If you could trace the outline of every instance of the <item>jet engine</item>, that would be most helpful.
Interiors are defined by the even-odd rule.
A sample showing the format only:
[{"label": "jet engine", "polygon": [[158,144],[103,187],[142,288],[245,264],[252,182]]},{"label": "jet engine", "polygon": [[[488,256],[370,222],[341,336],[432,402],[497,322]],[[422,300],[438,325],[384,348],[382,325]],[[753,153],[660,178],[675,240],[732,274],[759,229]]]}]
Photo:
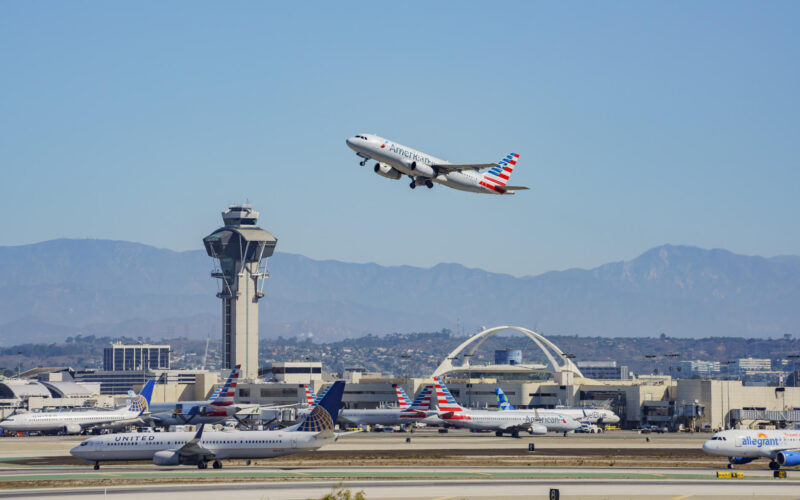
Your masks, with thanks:
[{"label": "jet engine", "polygon": [[402,174],[394,168],[388,165],[380,163],[376,163],[374,168],[374,172],[379,175],[388,178],[396,180],[400,178]]},{"label": "jet engine", "polygon": [[435,169],[428,165],[414,161],[410,163],[410,168],[416,175],[430,178],[434,177],[438,174]]},{"label": "jet engine", "polygon": [[781,451],[777,453],[776,461],[782,466],[793,466],[800,465],[800,452]]},{"label": "jet engine", "polygon": [[82,427],[78,424],[69,424],[65,426],[65,433],[70,434],[78,434],[82,431]]},{"label": "jet engine", "polygon": [[729,457],[728,460],[730,464],[741,465],[746,464],[755,460],[755,458],[745,457]]},{"label": "jet engine", "polygon": [[545,425],[539,424],[532,424],[530,428],[529,433],[532,435],[546,435],[548,431],[547,427]]},{"label": "jet engine", "polygon": [[167,466],[180,465],[180,454],[175,451],[164,450],[155,452],[153,459],[153,464],[160,466]]}]

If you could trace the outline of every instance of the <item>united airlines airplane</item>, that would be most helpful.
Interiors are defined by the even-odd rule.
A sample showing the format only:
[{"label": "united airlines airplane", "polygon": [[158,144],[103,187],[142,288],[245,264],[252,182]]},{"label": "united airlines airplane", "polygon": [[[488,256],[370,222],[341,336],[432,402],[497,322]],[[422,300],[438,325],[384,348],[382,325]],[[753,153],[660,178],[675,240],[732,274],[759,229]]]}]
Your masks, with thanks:
[{"label": "united airlines airplane", "polygon": [[732,469],[736,465],[746,464],[759,458],[770,458],[769,469],[776,470],[785,467],[800,465],[800,430],[741,430],[733,429],[718,432],[714,434],[704,443],[702,448],[706,453],[728,457],[728,468]]},{"label": "united airlines airplane", "polygon": [[97,409],[74,411],[52,412],[37,412],[18,414],[12,416],[0,423],[0,427],[10,432],[26,431],[47,432],[63,432],[69,434],[77,434],[85,430],[97,428],[117,429],[131,425],[144,425],[149,406],[155,381],[151,380],[145,384],[140,394],[136,396],[128,407],[114,410],[103,410]]},{"label": "united airlines airplane", "polygon": [[210,460],[214,469],[222,468],[222,459],[246,459],[269,458],[315,450],[338,439],[339,435],[334,432],[334,418],[340,406],[345,382],[337,381],[314,409],[298,425],[278,431],[232,431],[204,432],[204,425],[200,426],[197,432],[131,433],[115,434],[90,438],[70,450],[71,455],[94,464],[94,469],[99,469],[100,462],[119,461],[151,460],[158,466],[195,465],[200,469],[206,469]]},{"label": "united airlines airplane", "polygon": [[[398,180],[404,175],[411,177],[410,189],[423,185],[432,188],[435,182],[457,190],[489,194],[515,194],[515,191],[529,189],[523,186],[513,186],[507,184],[519,158],[518,154],[511,153],[505,156],[496,163],[474,164],[452,164],[446,161],[371,134],[358,134],[346,140],[346,144],[363,160],[359,164],[364,167],[369,159],[375,160],[374,172],[384,177]],[[487,169],[484,174],[479,171]]]}]

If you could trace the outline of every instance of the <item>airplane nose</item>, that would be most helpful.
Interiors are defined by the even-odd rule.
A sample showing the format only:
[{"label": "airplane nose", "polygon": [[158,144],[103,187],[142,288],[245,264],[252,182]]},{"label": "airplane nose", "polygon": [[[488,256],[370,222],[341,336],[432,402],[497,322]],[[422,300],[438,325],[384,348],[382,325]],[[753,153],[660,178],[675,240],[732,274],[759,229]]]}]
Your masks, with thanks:
[{"label": "airplane nose", "polygon": [[711,447],[710,442],[711,441],[706,441],[702,446],[703,451],[706,452],[710,452]]},{"label": "airplane nose", "polygon": [[73,456],[80,458],[82,458],[82,451],[84,450],[80,450],[80,445],[74,447],[70,450],[70,454]]}]

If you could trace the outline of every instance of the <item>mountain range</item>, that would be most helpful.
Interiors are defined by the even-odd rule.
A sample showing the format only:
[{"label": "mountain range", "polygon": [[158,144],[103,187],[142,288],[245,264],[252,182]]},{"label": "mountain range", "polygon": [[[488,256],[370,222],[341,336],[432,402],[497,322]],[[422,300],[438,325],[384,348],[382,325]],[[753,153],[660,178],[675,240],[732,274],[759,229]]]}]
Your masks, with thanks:
[{"label": "mountain range", "polygon": [[[474,331],[482,325],[514,324],[529,327],[546,334],[619,337],[668,335],[677,337],[724,336],[768,337],[797,332],[800,321],[800,256],[764,257],[737,255],[726,250],[666,245],[650,249],[633,260],[610,263],[591,269],[573,269],[523,277],[493,273],[456,264],[440,264],[430,268],[321,261],[294,254],[278,253],[268,260],[270,274],[260,306],[261,338],[312,334],[314,339],[327,341],[373,333],[450,330]],[[218,284],[209,274],[214,264],[203,250],[178,252],[125,241],[61,239],[28,245],[0,247],[0,343],[5,346],[27,342],[56,342],[75,334],[165,338],[180,336],[217,339],[220,329],[220,304],[215,296]]]}]

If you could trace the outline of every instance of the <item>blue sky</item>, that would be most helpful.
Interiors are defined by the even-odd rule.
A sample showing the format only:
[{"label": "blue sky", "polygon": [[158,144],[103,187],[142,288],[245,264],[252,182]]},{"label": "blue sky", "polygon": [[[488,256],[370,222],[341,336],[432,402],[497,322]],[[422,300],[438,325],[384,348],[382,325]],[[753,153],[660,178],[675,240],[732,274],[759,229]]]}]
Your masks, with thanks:
[{"label": "blue sky", "polygon": [[[261,225],[279,237],[279,250],[347,261],[428,266],[447,261],[518,275],[625,260],[661,243],[718,247],[758,255],[799,254],[800,65],[799,2],[719,2],[495,3],[367,3],[39,2],[0,2],[0,144],[2,245],[17,245],[61,237],[123,239],[178,250],[201,248],[201,238],[221,224],[219,213],[229,203],[248,200],[261,212]],[[375,133],[454,162],[492,162],[511,150],[522,155],[512,181],[532,188],[513,197],[473,195],[441,188],[410,191],[406,183],[381,178],[361,166],[343,141],[357,132]]]}]

